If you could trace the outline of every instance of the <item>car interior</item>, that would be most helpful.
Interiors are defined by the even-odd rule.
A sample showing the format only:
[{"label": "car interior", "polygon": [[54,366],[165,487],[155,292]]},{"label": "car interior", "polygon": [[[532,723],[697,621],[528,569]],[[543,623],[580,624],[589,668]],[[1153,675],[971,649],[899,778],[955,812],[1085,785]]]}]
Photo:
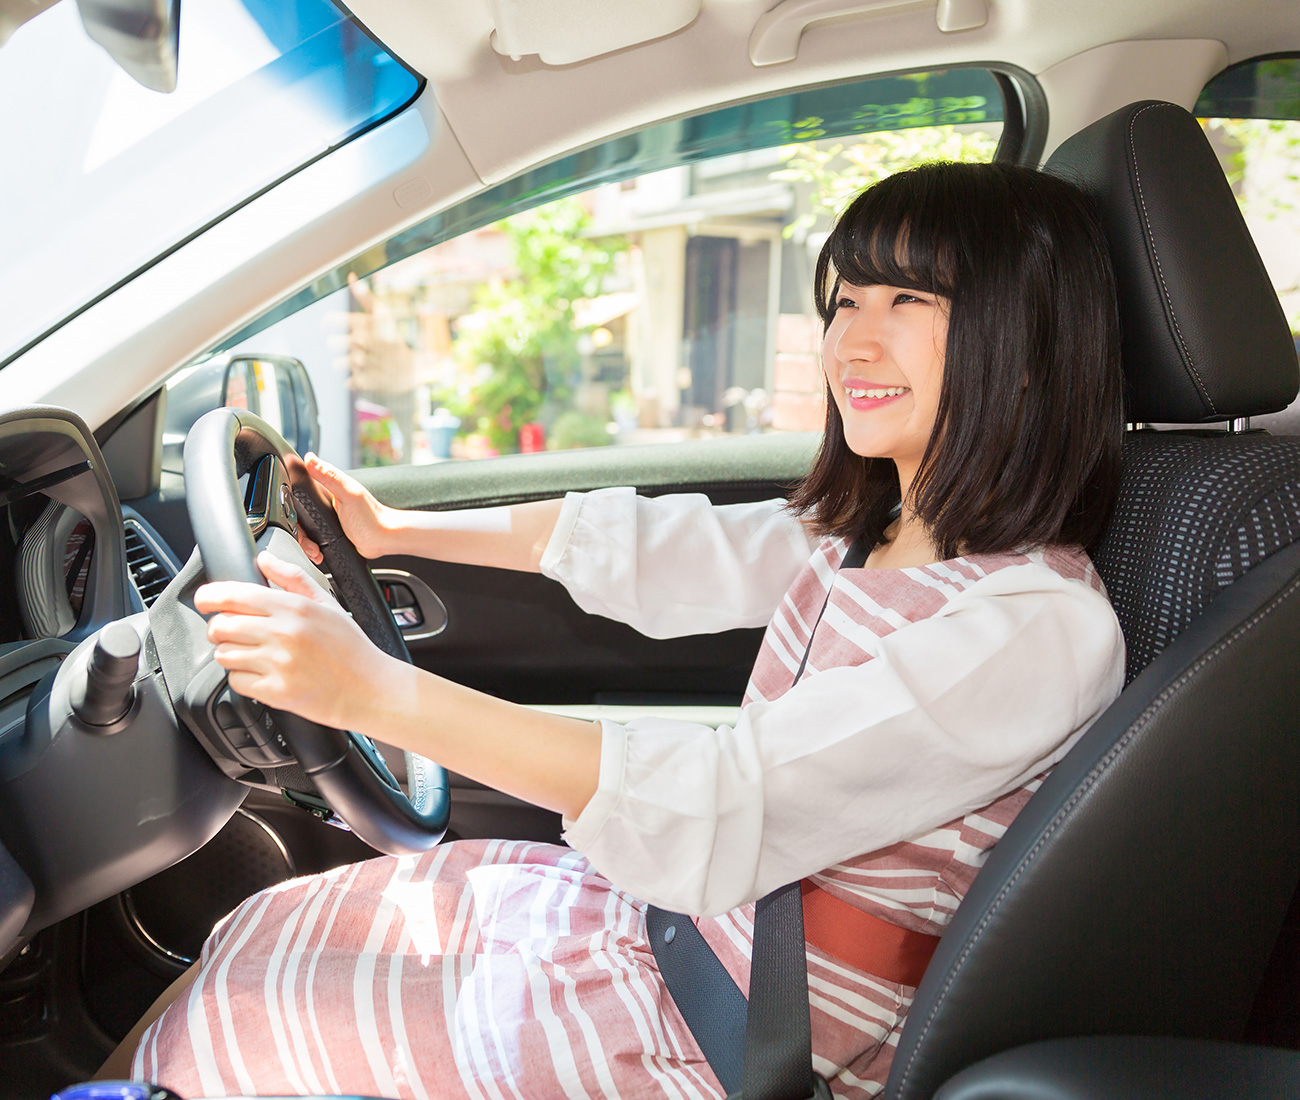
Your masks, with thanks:
[{"label": "car interior", "polygon": [[[846,84],[935,70],[988,72],[1000,91],[998,156],[1072,179],[1097,201],[1118,277],[1128,420],[1122,495],[1108,534],[1091,552],[1122,623],[1129,655],[1126,690],[1054,771],[999,843],[954,917],[917,992],[884,1094],[891,1099],[1300,1096],[1300,682],[1300,427],[1289,412],[1300,384],[1295,338],[1230,181],[1200,122],[1207,97],[1238,95],[1263,60],[1300,57],[1300,30],[1280,7],[1215,1],[1069,6],[1043,0],[882,3],[748,0],[551,5],[544,20],[522,3],[356,1],[346,17],[418,78],[389,114],[206,221],[0,357],[0,840],[0,1100],[41,1096],[89,1077],[159,993],[190,966],[212,924],[256,889],[377,854],[473,836],[560,841],[560,818],[421,760],[276,714],[229,693],[189,598],[204,577],[248,577],[255,545],[304,561],[290,532],[301,517],[318,533],[337,521],[308,485],[298,452],[318,445],[310,430],[277,432],[247,407],[221,409],[240,348],[301,308],[432,243],[564,194],[689,162],[712,124],[729,141],[768,142],[734,125],[735,112],[788,96],[787,120]],[[534,575],[399,557],[366,563],[341,539],[325,560],[336,591],[376,644],[461,683],[519,702],[586,717],[657,712],[722,723],[735,712],[762,634],[756,629],[661,642],[580,611],[558,585]],[[815,432],[751,432],[726,437],[370,468],[357,474],[385,504],[431,510],[514,503],[618,484],[740,503],[788,494],[812,460]],[[26,40],[23,5],[0,5],[0,71]],[[210,392],[166,383],[216,355],[225,381]],[[176,55],[165,50],[140,71],[156,83],[175,82]],[[317,400],[283,367],[304,426]],[[178,438],[175,419],[189,393],[197,395]]]}]

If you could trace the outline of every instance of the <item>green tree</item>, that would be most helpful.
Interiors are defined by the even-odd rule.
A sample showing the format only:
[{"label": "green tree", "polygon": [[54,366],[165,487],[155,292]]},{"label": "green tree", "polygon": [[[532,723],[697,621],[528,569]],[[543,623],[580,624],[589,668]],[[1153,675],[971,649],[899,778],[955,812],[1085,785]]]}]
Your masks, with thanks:
[{"label": "green tree", "polygon": [[[811,185],[810,208],[785,228],[787,236],[813,227],[819,220],[836,217],[858,192],[902,169],[930,160],[990,161],[996,148],[997,136],[983,131],[959,132],[952,124],[889,130],[867,134],[850,141],[806,141],[786,147],[786,166],[772,174],[773,178]],[[807,133],[815,135],[822,120],[813,118],[798,124]]]},{"label": "green tree", "polygon": [[[1300,210],[1300,122],[1290,120],[1209,118],[1202,120],[1202,127],[1213,137],[1217,137],[1217,150],[1244,217],[1256,222],[1283,218],[1294,220]],[[1300,330],[1300,311],[1299,307],[1291,309],[1288,319],[1293,331]],[[1282,297],[1300,292],[1300,283],[1275,288]]]},{"label": "green tree", "polygon": [[508,277],[494,278],[476,291],[473,311],[480,324],[469,326],[456,342],[456,355],[477,380],[470,393],[466,418],[504,452],[516,449],[520,425],[537,419],[545,401],[564,401],[580,363],[578,340],[587,330],[576,326],[573,303],[601,294],[603,283],[624,243],[620,238],[593,240],[583,236],[590,219],[577,198],[556,201],[496,223],[508,241],[512,271]]}]

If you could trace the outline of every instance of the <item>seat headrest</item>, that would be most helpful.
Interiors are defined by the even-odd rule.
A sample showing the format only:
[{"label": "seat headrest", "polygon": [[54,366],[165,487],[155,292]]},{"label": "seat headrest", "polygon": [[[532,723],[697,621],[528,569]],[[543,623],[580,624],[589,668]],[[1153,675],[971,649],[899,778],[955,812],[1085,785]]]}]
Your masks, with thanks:
[{"label": "seat headrest", "polygon": [[1223,172],[1197,120],[1183,108],[1167,102],[1141,101],[1127,106],[1095,122],[1062,144],[1043,169],[1077,184],[1097,202],[1110,245],[1118,288],[1127,394],[1128,421],[1191,423],[1219,421],[1281,410],[1295,398],[1300,379],[1294,342],[1278,299]]}]

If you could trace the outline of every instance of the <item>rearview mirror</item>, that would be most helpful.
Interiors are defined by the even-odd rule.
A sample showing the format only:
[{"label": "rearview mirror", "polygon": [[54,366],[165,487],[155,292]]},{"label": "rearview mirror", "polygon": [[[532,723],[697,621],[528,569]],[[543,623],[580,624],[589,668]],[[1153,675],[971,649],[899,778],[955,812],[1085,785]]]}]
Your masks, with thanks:
[{"label": "rearview mirror", "polygon": [[80,17],[88,36],[105,49],[114,60],[141,85],[156,92],[169,93],[175,89],[177,79],[180,5],[180,0],[77,0]]},{"label": "rearview mirror", "polygon": [[220,406],[247,409],[266,420],[301,454],[320,448],[319,414],[314,390],[304,364],[294,357],[267,355],[219,356],[179,372],[169,380],[163,443],[163,468],[182,473],[183,446],[189,430],[202,415]]}]

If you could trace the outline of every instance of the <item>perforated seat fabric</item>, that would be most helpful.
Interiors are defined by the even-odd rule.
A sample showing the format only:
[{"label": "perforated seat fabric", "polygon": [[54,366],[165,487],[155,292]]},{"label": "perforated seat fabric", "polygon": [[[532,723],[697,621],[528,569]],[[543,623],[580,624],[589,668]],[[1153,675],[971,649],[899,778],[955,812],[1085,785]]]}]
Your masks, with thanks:
[{"label": "perforated seat fabric", "polygon": [[1127,681],[1131,681],[1228,586],[1270,555],[1300,538],[1300,439],[1276,438],[1258,432],[1241,435],[1200,432],[1129,432],[1124,443],[1124,475],[1116,513],[1124,522],[1114,523],[1091,554],[1118,615],[1127,644]]}]

